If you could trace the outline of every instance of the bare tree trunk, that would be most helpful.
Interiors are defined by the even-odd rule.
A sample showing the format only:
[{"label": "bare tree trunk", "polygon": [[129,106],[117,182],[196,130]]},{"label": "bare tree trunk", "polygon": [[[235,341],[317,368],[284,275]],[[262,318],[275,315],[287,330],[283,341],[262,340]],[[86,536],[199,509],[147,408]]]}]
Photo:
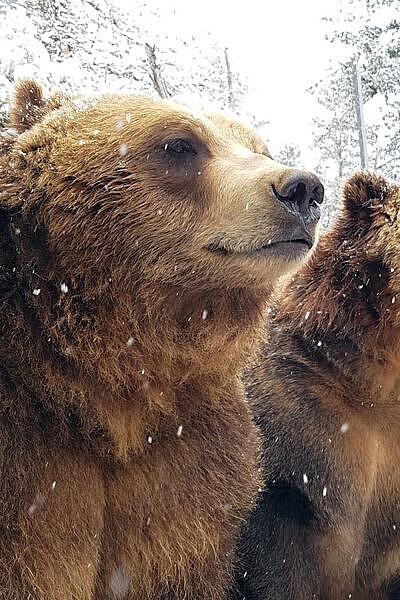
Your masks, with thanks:
[{"label": "bare tree trunk", "polygon": [[232,72],[230,63],[228,51],[228,48],[225,48],[224,52],[226,69],[227,77],[227,84],[228,96],[227,98],[228,102],[228,106],[233,110],[235,107],[235,100],[234,96],[232,83],[233,81]]},{"label": "bare tree trunk", "polygon": [[153,85],[156,91],[161,98],[169,98],[171,95],[168,90],[166,82],[162,74],[161,69],[156,59],[156,50],[155,46],[150,46],[147,42],[145,45],[145,50],[149,65],[151,70],[150,75]]},{"label": "bare tree trunk", "polygon": [[360,73],[357,59],[354,59],[353,64],[353,83],[354,91],[355,107],[359,140],[360,155],[361,168],[368,168],[368,159],[366,135],[363,112],[363,103],[361,81]]}]

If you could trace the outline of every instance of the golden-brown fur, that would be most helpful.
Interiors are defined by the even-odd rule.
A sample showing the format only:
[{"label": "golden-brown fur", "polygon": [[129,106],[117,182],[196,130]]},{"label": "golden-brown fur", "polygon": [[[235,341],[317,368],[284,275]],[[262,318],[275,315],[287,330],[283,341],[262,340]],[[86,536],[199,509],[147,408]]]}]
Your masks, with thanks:
[{"label": "golden-brown fur", "polygon": [[342,600],[395,600],[400,598],[400,317],[400,188],[376,175],[360,172],[346,183],[342,211],[333,229],[321,239],[307,264],[284,285],[275,299],[268,326],[268,339],[258,365],[250,375],[249,392],[263,439],[263,463],[266,487],[248,524],[241,543],[242,564],[238,574],[239,598],[249,600]]},{"label": "golden-brown fur", "polygon": [[[10,121],[16,132],[3,139],[0,161],[0,411],[0,463],[3,475],[0,496],[0,597],[5,600],[162,600],[220,600],[229,581],[235,536],[258,487],[255,459],[257,439],[240,383],[241,367],[252,354],[261,329],[263,306],[277,277],[305,253],[270,251],[270,240],[282,239],[300,219],[273,196],[271,182],[278,186],[296,171],[274,163],[259,136],[240,124],[218,116],[198,114],[173,104],[132,96],[108,96],[86,103],[56,96],[45,102],[39,85],[28,81],[19,85]],[[319,212],[311,202],[305,226],[312,237]]]}]

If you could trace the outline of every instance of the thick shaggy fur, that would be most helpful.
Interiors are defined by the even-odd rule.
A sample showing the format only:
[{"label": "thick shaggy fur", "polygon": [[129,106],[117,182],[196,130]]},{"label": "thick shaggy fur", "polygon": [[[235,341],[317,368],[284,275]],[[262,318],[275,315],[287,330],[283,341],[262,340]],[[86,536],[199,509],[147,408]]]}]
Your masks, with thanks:
[{"label": "thick shaggy fur", "polygon": [[[46,101],[38,84],[28,81],[18,87],[11,123],[15,132],[3,137],[0,155],[0,466],[0,597],[5,600],[128,600],[223,599],[231,575],[232,551],[240,524],[250,506],[258,486],[256,463],[257,438],[240,382],[241,367],[251,357],[261,330],[263,308],[277,277],[299,257],[270,252],[269,240],[279,239],[299,219],[272,195],[271,184],[278,186],[295,171],[274,163],[259,136],[235,121],[136,96],[107,96],[86,104],[58,96]],[[307,225],[313,233],[318,209]]]},{"label": "thick shaggy fur", "polygon": [[350,598],[360,600],[400,599],[400,292],[400,189],[377,176],[363,173],[352,177],[345,186],[343,210],[332,231],[322,238],[309,262],[287,283],[276,297],[268,325],[268,339],[257,367],[251,372],[248,390],[262,434],[263,445],[262,460],[266,487],[246,528],[241,544],[242,564],[237,577],[241,593],[234,597],[250,600],[337,600]]}]

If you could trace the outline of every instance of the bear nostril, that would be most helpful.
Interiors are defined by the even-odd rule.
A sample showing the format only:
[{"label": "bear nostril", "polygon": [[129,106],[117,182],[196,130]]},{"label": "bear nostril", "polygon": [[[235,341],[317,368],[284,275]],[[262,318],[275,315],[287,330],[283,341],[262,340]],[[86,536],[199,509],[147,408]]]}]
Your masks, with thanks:
[{"label": "bear nostril", "polygon": [[316,202],[314,203],[320,204],[323,202],[324,196],[324,187],[319,181],[318,184],[313,188],[311,196],[311,203]]},{"label": "bear nostril", "polygon": [[302,204],[305,200],[307,195],[307,187],[305,183],[303,182],[299,182],[293,189],[290,194],[288,198],[289,201],[293,203],[298,205]]},{"label": "bear nostril", "polygon": [[324,189],[321,183],[317,177],[311,173],[303,172],[301,173],[296,173],[290,176],[280,185],[279,189],[272,183],[272,189],[274,196],[288,208],[292,210],[294,209],[302,214],[306,214],[309,210],[310,206],[323,203]]}]

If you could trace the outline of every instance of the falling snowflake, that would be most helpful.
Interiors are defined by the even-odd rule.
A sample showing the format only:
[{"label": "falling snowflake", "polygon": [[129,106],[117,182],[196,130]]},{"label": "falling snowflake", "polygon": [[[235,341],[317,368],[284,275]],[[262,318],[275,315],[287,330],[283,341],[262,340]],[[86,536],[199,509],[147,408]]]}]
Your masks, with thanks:
[{"label": "falling snowflake", "polygon": [[33,515],[43,504],[44,502],[44,498],[41,494],[37,494],[32,504],[29,506],[28,511],[29,515]]},{"label": "falling snowflake", "polygon": [[127,597],[129,591],[130,585],[130,579],[127,571],[124,566],[119,566],[113,573],[111,577],[109,586],[115,600],[122,600]]}]

